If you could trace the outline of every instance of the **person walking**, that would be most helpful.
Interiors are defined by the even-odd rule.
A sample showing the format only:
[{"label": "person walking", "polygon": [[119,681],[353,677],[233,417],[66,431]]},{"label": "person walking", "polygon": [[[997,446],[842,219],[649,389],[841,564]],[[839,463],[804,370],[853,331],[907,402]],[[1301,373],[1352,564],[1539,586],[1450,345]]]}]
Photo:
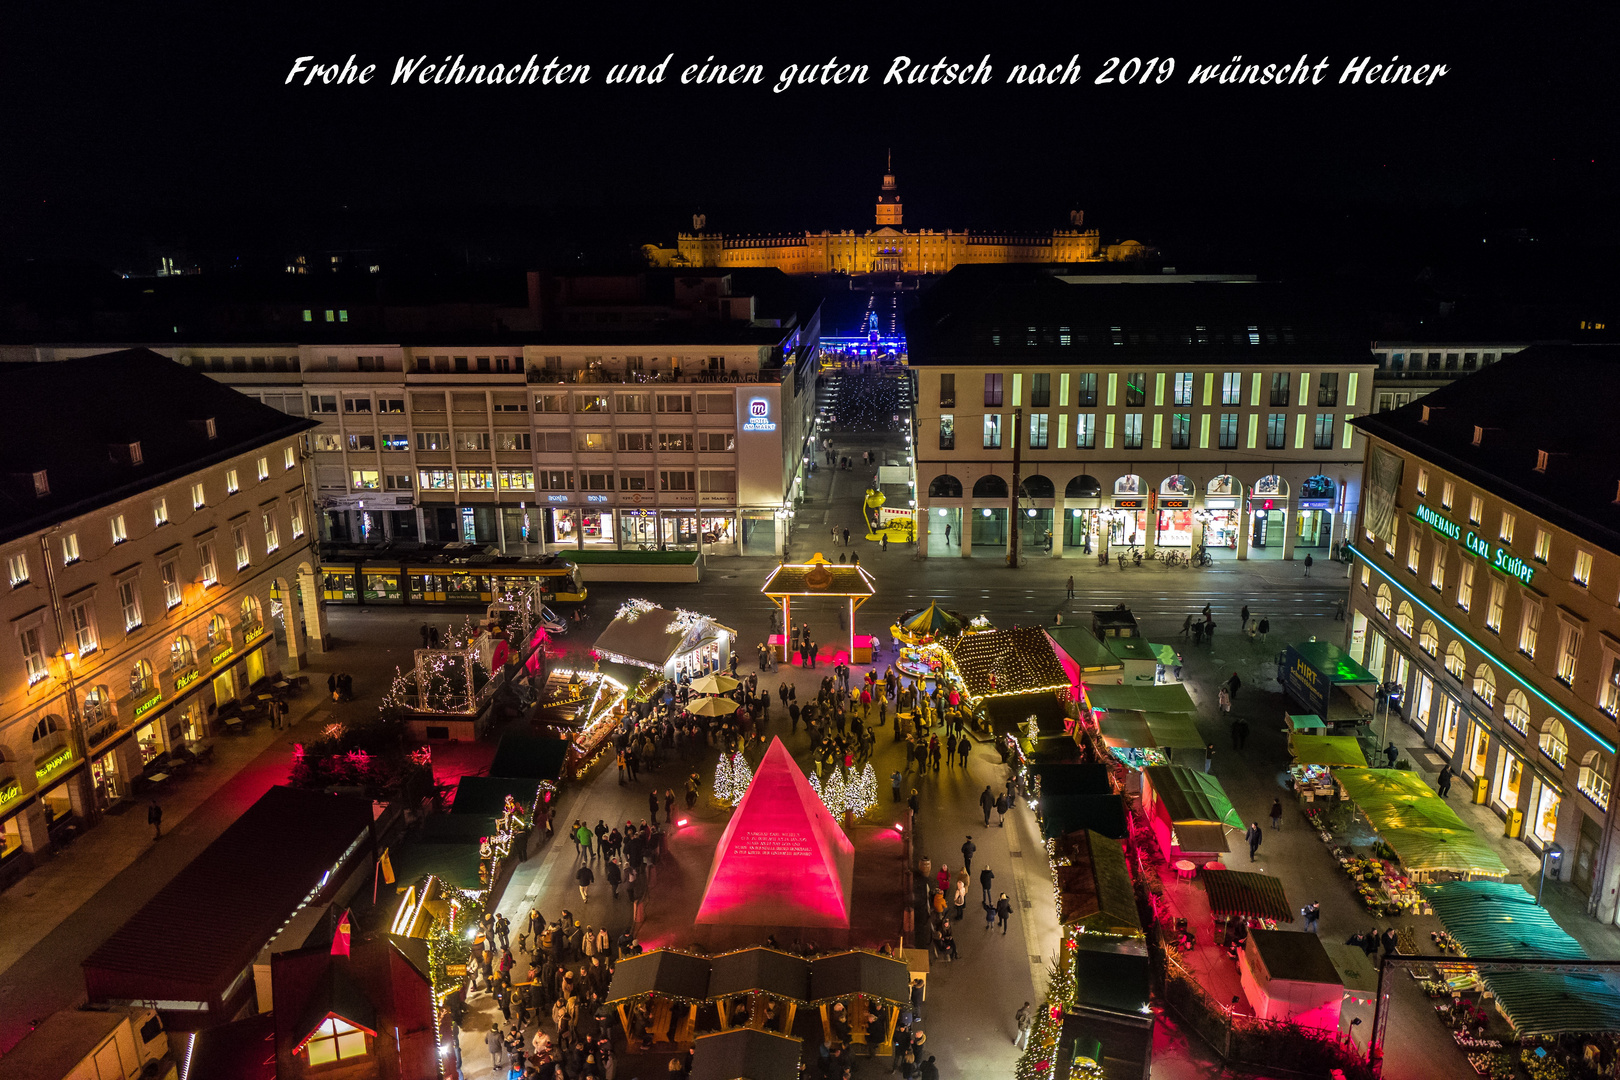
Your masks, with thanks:
[{"label": "person walking", "polygon": [[590,828],[583,822],[579,822],[575,831],[580,853],[586,862],[594,861],[598,854],[597,850],[593,842],[594,837]]},{"label": "person walking", "polygon": [[1211,618],[1206,617],[1204,624],[1205,643],[1212,646],[1213,640],[1213,636],[1216,626],[1215,621]]},{"label": "person walking", "polygon": [[1012,907],[1007,894],[1003,891],[995,904],[995,910],[1003,936],[1006,935]]},{"label": "person walking", "polygon": [[505,1067],[506,1043],[498,1021],[492,1021],[485,1038],[485,1045],[491,1057],[491,1068],[494,1073],[500,1073]]},{"label": "person walking", "polygon": [[658,792],[655,787],[649,794],[649,807],[650,821],[655,824],[658,822],[659,800]]},{"label": "person walking", "polygon": [[1269,618],[1262,617],[1259,622],[1258,627],[1258,632],[1262,645],[1266,644],[1269,633]]},{"label": "person walking", "polygon": [[1231,701],[1229,692],[1223,684],[1218,691],[1218,711],[1223,714],[1229,714],[1231,709]]},{"label": "person walking", "polygon": [[1399,750],[1391,740],[1383,751],[1386,758],[1386,768],[1394,769],[1399,756]]},{"label": "person walking", "polygon": [[1241,607],[1240,614],[1241,621],[1240,624],[1240,630],[1246,630],[1250,617],[1250,612],[1249,608],[1246,604]]},{"label": "person walking", "polygon": [[995,797],[992,793],[990,786],[987,784],[979,799],[979,803],[983,812],[983,818],[984,826],[988,827],[990,823],[990,814],[995,805]]},{"label": "person walking", "polygon": [[1248,842],[1251,863],[1256,861],[1256,853],[1262,842],[1263,834],[1256,821],[1251,823],[1246,832],[1246,838]]},{"label": "person walking", "polygon": [[1073,575],[1069,575],[1067,579],[1066,594],[1066,600],[1072,600],[1075,598],[1075,588]]},{"label": "person walking", "polygon": [[1006,795],[1002,794],[996,798],[995,806],[998,816],[998,827],[1004,827],[1005,823],[1005,815],[1009,808],[1009,802]]},{"label": "person walking", "polygon": [[1215,755],[1215,747],[1213,743],[1206,744],[1205,750],[1204,771],[1206,774],[1211,772],[1213,759]]},{"label": "person walking", "polygon": [[579,886],[582,902],[588,902],[588,889],[594,881],[594,874],[588,863],[581,865],[575,876]]},{"label": "person walking", "polygon": [[981,871],[979,878],[982,890],[982,899],[985,906],[990,907],[992,887],[995,876],[990,867],[986,866]]},{"label": "person walking", "polygon": [[1283,812],[1280,798],[1274,798],[1270,813],[1274,831],[1280,831],[1280,822]]},{"label": "person walking", "polygon": [[1313,558],[1311,554],[1307,553],[1304,560],[1304,577],[1310,577],[1310,572],[1313,565]]},{"label": "person walking", "polygon": [[612,892],[612,898],[617,900],[622,880],[622,871],[617,858],[610,858],[605,869],[605,875]]},{"label": "person walking", "polygon": [[846,527],[842,529],[842,542],[844,546],[848,546],[850,541],[850,530]]},{"label": "person walking", "polygon": [[963,867],[965,872],[971,873],[971,863],[976,850],[976,846],[971,835],[967,835],[966,840],[960,849],[963,856]]},{"label": "person walking", "polygon": [[1016,1049],[1022,1051],[1026,1049],[1033,1025],[1033,1017],[1030,1002],[1026,1001],[1015,1015],[1015,1021],[1017,1032],[1014,1040]]},{"label": "person walking", "polygon": [[675,795],[672,788],[667,788],[665,794],[664,802],[665,818],[666,825],[673,823],[673,810],[676,800]]},{"label": "person walking", "polygon": [[1305,931],[1309,933],[1319,933],[1320,903],[1313,901],[1302,908],[1301,912],[1305,922]]},{"label": "person walking", "polygon": [[1233,731],[1237,750],[1242,751],[1244,747],[1250,728],[1248,721],[1240,715],[1233,723]]},{"label": "person walking", "polygon": [[892,802],[896,803],[900,802],[901,787],[903,780],[903,774],[898,770],[892,772],[890,777],[891,783]]},{"label": "person walking", "polygon": [[148,823],[154,827],[154,834],[153,838],[154,842],[161,836],[162,807],[154,800],[149,804],[148,815]]},{"label": "person walking", "polygon": [[944,541],[946,546],[950,546],[951,542],[951,533],[952,529],[951,525],[947,523],[944,530]]},{"label": "person walking", "polygon": [[1231,701],[1235,703],[1240,688],[1242,683],[1238,673],[1234,670],[1225,685]]},{"label": "person walking", "polygon": [[1438,795],[1442,798],[1448,797],[1452,781],[1452,773],[1449,764],[1442,768],[1438,780],[1437,789]]}]

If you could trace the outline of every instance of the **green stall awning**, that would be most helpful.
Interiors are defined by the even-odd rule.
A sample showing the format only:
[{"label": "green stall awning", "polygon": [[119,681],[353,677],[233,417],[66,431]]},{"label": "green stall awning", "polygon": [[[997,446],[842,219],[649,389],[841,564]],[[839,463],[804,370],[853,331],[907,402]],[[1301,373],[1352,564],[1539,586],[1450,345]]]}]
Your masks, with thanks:
[{"label": "green stall awning", "polygon": [[1509,870],[1494,849],[1469,829],[1464,831],[1436,828],[1379,828],[1379,834],[1408,871],[1421,873],[1448,872],[1489,875],[1495,877],[1505,877]]},{"label": "green stall awning", "polygon": [[1196,822],[1223,824],[1235,829],[1242,829],[1244,825],[1218,780],[1210,775],[1185,766],[1164,765],[1147,767],[1143,771],[1144,780],[1150,785],[1157,799],[1165,805],[1171,823]]},{"label": "green stall awning", "polygon": [[1365,768],[1367,763],[1357,739],[1349,736],[1336,736],[1293,734],[1289,738],[1291,753],[1300,765],[1312,765]]},{"label": "green stall awning", "polygon": [[1150,713],[1172,713],[1197,714],[1197,709],[1183,684],[1168,684],[1155,686],[1097,685],[1087,682],[1085,686],[1086,697],[1092,709],[1117,710],[1133,710]]},{"label": "green stall awning", "polygon": [[1581,945],[1557,924],[1522,885],[1497,882],[1456,882],[1419,887],[1445,926],[1470,956],[1517,959],[1581,960],[1588,958]]}]

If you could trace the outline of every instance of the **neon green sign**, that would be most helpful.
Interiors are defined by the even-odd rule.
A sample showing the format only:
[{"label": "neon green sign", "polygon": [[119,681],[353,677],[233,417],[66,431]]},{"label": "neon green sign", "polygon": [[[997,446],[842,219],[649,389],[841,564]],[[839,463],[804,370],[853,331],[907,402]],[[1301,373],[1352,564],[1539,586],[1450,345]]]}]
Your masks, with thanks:
[{"label": "neon green sign", "polygon": [[43,779],[57,769],[71,761],[73,757],[73,748],[64,746],[42,762],[37,765],[35,771],[37,778]]},{"label": "neon green sign", "polygon": [[14,778],[9,778],[0,789],[0,807],[19,797],[22,793],[21,782]]},{"label": "neon green sign", "polygon": [[234,651],[234,645],[227,644],[213,653],[210,658],[211,664],[216,666],[231,655]]},{"label": "neon green sign", "polygon": [[198,669],[193,668],[176,677],[175,682],[175,688],[177,692],[184,689],[199,679],[200,675]]},{"label": "neon green sign", "polygon": [[149,711],[163,700],[162,692],[155,689],[150,696],[135,706],[134,711],[134,717],[137,719]]},{"label": "neon green sign", "polygon": [[1414,511],[1414,516],[1428,524],[1436,531],[1454,540],[1461,540],[1469,551],[1482,557],[1496,569],[1516,578],[1528,586],[1534,574],[1534,568],[1504,548],[1487,542],[1470,530],[1464,537],[1462,527],[1423,505],[1419,505]]},{"label": "neon green sign", "polygon": [[251,643],[262,635],[265,627],[261,624],[246,632],[244,639],[245,643]]}]

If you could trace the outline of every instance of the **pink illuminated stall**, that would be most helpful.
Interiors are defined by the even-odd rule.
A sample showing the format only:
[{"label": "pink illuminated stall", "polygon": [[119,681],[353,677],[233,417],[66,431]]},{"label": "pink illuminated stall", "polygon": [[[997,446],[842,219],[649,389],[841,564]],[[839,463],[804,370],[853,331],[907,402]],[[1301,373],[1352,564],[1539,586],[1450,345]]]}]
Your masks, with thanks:
[{"label": "pink illuminated stall", "polygon": [[1303,932],[1259,929],[1251,930],[1239,964],[1243,989],[1257,1016],[1336,1032],[1344,988],[1339,972],[1316,934]]}]

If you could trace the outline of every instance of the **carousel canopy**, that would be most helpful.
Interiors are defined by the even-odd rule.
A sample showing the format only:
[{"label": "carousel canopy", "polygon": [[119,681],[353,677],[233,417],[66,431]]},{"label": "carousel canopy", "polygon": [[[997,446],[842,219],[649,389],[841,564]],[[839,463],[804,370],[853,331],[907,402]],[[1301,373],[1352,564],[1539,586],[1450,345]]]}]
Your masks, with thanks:
[{"label": "carousel canopy", "polygon": [[695,1040],[691,1068],[691,1080],[798,1080],[802,1044],[800,1039],[753,1028],[739,1028],[733,1030],[701,1035]]},{"label": "carousel canopy", "polygon": [[756,947],[718,955],[712,958],[708,994],[711,1000],[744,993],[761,992],[798,1002],[808,1001],[810,994],[810,962],[797,956],[769,948]]},{"label": "carousel canopy", "polygon": [[703,1000],[708,997],[710,962],[709,958],[663,949],[624,958],[615,967],[611,984],[604,1002],[611,1004],[648,994],[657,994],[689,1001]]},{"label": "carousel canopy", "polygon": [[1236,829],[1243,829],[1243,822],[1231,804],[1218,780],[1211,775],[1185,766],[1165,765],[1148,767],[1143,770],[1144,780],[1149,783],[1157,799],[1164,804],[1172,824],[1191,823],[1221,824]]},{"label": "carousel canopy", "polygon": [[1168,684],[1156,686],[1098,685],[1087,682],[1085,689],[1087,701],[1093,709],[1112,710],[1131,710],[1153,713],[1172,713],[1197,714],[1197,709],[1183,684]]},{"label": "carousel canopy", "polygon": [[1265,874],[1218,869],[1208,869],[1203,873],[1211,914],[1218,916],[1234,915],[1258,917],[1281,922],[1294,922],[1293,911],[1280,881],[1276,878]]},{"label": "carousel canopy", "polygon": [[1066,625],[1047,628],[1045,632],[1056,648],[1066,655],[1084,672],[1118,671],[1123,667],[1122,662],[1087,628],[1077,625]]},{"label": "carousel canopy", "polygon": [[899,960],[864,950],[851,951],[810,960],[810,1004],[817,1004],[856,994],[872,997],[899,1005],[910,1001],[910,979],[907,965]]},{"label": "carousel canopy", "polygon": [[1302,765],[1365,767],[1367,763],[1357,739],[1349,736],[1325,736],[1294,734],[1289,741],[1295,761]]},{"label": "carousel canopy", "polygon": [[926,608],[904,614],[898,624],[904,632],[914,638],[929,636],[936,638],[961,634],[969,621],[959,613],[943,609],[936,601],[929,604]]},{"label": "carousel canopy", "polygon": [[1068,687],[1069,681],[1054,652],[1051,641],[1040,627],[1018,627],[1011,630],[997,630],[967,634],[949,640],[944,647],[971,696],[975,698],[1029,693]]},{"label": "carousel canopy", "polygon": [[668,610],[645,601],[631,600],[622,606],[619,613],[597,639],[594,649],[608,658],[660,671],[679,655],[721,632],[735,636],[736,631],[706,616],[680,610]]}]

